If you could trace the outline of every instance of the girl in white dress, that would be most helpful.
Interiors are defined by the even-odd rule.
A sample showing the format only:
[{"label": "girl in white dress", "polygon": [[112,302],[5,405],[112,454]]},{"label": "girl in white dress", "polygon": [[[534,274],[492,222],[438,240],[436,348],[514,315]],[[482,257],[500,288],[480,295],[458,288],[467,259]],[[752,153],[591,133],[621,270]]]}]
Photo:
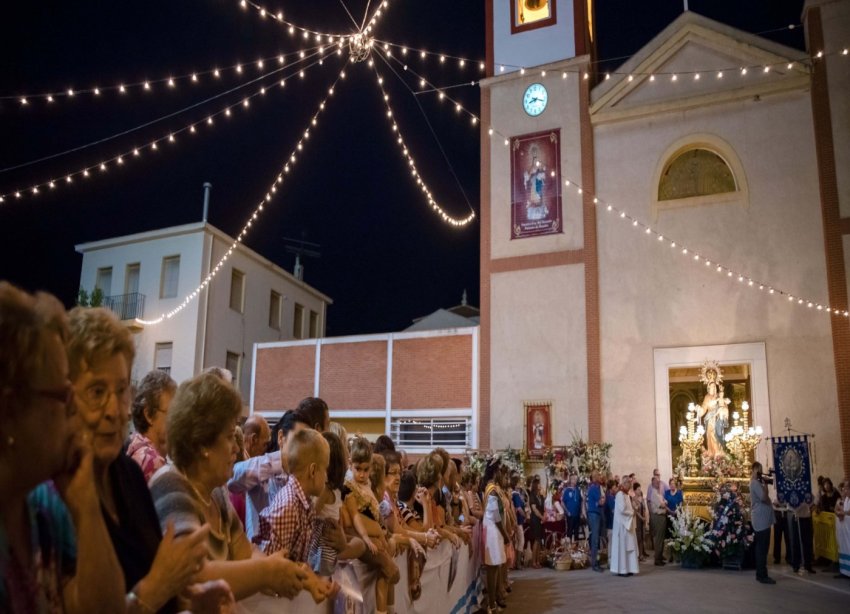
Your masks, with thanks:
[{"label": "girl in white dress", "polygon": [[497,456],[486,468],[484,478],[486,485],[484,493],[484,516],[482,525],[483,529],[484,562],[486,569],[486,579],[488,606],[488,613],[497,611],[499,604],[497,600],[499,593],[500,566],[506,563],[506,553],[505,546],[509,540],[508,535],[504,527],[505,512],[503,503],[499,493],[498,481],[500,476],[499,470],[501,463]]}]

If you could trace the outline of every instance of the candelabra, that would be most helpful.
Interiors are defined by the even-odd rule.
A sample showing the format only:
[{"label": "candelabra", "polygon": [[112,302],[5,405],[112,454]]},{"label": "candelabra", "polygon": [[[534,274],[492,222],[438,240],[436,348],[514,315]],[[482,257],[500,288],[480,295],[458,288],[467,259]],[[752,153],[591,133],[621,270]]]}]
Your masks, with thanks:
[{"label": "candelabra", "polygon": [[752,457],[755,450],[761,441],[763,430],[761,426],[749,426],[749,402],[743,401],[742,406],[743,418],[737,411],[732,413],[733,425],[724,437],[727,448],[740,465],[739,470],[742,476],[746,474],[746,464]]},{"label": "candelabra", "polygon": [[681,426],[679,432],[679,441],[683,449],[683,455],[687,463],[689,476],[697,476],[699,467],[698,460],[703,446],[703,441],[705,433],[704,427],[701,424],[697,425],[696,405],[690,402],[686,416],[687,426]]}]

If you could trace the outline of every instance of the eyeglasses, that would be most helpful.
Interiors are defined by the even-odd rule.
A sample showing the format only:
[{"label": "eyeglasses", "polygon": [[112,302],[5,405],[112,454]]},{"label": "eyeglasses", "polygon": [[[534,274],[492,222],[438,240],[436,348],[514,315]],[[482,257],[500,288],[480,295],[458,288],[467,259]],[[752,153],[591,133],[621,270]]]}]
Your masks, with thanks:
[{"label": "eyeglasses", "polygon": [[83,390],[79,395],[90,408],[99,410],[105,408],[109,401],[110,396],[114,395],[120,403],[128,403],[131,390],[129,386],[121,384],[117,390],[100,383],[95,383]]}]

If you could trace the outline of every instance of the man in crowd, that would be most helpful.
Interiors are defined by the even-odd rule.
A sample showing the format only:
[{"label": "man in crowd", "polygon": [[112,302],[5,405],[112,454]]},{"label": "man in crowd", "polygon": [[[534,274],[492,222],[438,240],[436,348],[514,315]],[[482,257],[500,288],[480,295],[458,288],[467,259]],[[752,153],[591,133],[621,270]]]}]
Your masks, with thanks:
[{"label": "man in crowd", "polygon": [[758,462],[754,462],[751,466],[750,492],[751,500],[751,520],[754,531],[754,541],[756,572],[756,581],[765,584],[776,584],[775,580],[768,576],[767,567],[767,557],[770,539],[771,528],[774,518],[774,513],[767,487],[762,480],[762,465]]},{"label": "man in crowd", "polygon": [[647,500],[650,516],[650,528],[654,552],[655,566],[661,566],[665,565],[664,554],[664,543],[666,535],[667,521],[667,507],[663,491],[663,483],[660,479],[657,468],[653,474],[651,485],[647,493]]},{"label": "man in crowd", "polygon": [[601,484],[603,479],[598,471],[593,471],[591,475],[591,483],[588,487],[586,507],[588,524],[590,532],[590,560],[593,571],[603,572],[597,561],[601,531],[603,527],[602,523],[605,499],[605,494]]},{"label": "man in crowd", "polygon": [[247,419],[242,428],[244,437],[245,448],[249,458],[253,458],[261,455],[265,453],[271,438],[270,429],[266,420],[255,413]]}]

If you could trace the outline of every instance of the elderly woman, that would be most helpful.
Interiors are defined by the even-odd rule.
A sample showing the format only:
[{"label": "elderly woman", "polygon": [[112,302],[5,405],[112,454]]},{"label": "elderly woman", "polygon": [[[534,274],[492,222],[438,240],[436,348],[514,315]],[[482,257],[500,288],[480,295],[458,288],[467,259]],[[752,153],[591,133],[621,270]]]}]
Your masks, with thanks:
[{"label": "elderly woman", "polygon": [[212,374],[203,374],[181,384],[172,402],[167,421],[167,437],[170,456],[173,462],[154,476],[150,485],[162,526],[173,523],[177,535],[191,533],[207,523],[210,527],[208,538],[209,560],[199,575],[202,579],[226,579],[237,599],[242,599],[260,591],[275,593],[291,598],[299,592],[307,576],[302,566],[287,559],[282,551],[267,557],[254,551],[230,502],[224,486],[230,476],[237,449],[233,433],[242,410],[241,397],[233,387]]},{"label": "elderly woman", "polygon": [[152,475],[166,463],[166,432],[165,425],[168,408],[176,390],[176,382],[163,370],[153,370],[142,379],[131,407],[131,415],[135,431],[129,438],[126,453],[141,467],[145,480],[149,481]]},{"label": "elderly woman", "polygon": [[[141,612],[178,610],[177,597],[193,583],[206,558],[206,538],[209,528],[203,526],[177,540],[173,527],[168,527],[163,537],[148,488],[140,467],[121,451],[129,415],[130,393],[130,373],[134,352],[132,336],[111,311],[98,308],[76,308],[70,312],[70,335],[68,349],[70,377],[74,390],[74,401],[84,435],[92,440],[95,482],[101,511],[113,547],[123,570],[128,610]],[[223,591],[222,598],[227,599],[229,592],[222,586]]]},{"label": "elderly woman", "polygon": [[9,613],[121,611],[124,606],[123,577],[100,512],[92,468],[92,451],[89,442],[77,436],[75,410],[65,348],[68,322],[63,308],[55,298],[47,294],[30,295],[5,282],[0,282],[0,494],[0,611]]}]

